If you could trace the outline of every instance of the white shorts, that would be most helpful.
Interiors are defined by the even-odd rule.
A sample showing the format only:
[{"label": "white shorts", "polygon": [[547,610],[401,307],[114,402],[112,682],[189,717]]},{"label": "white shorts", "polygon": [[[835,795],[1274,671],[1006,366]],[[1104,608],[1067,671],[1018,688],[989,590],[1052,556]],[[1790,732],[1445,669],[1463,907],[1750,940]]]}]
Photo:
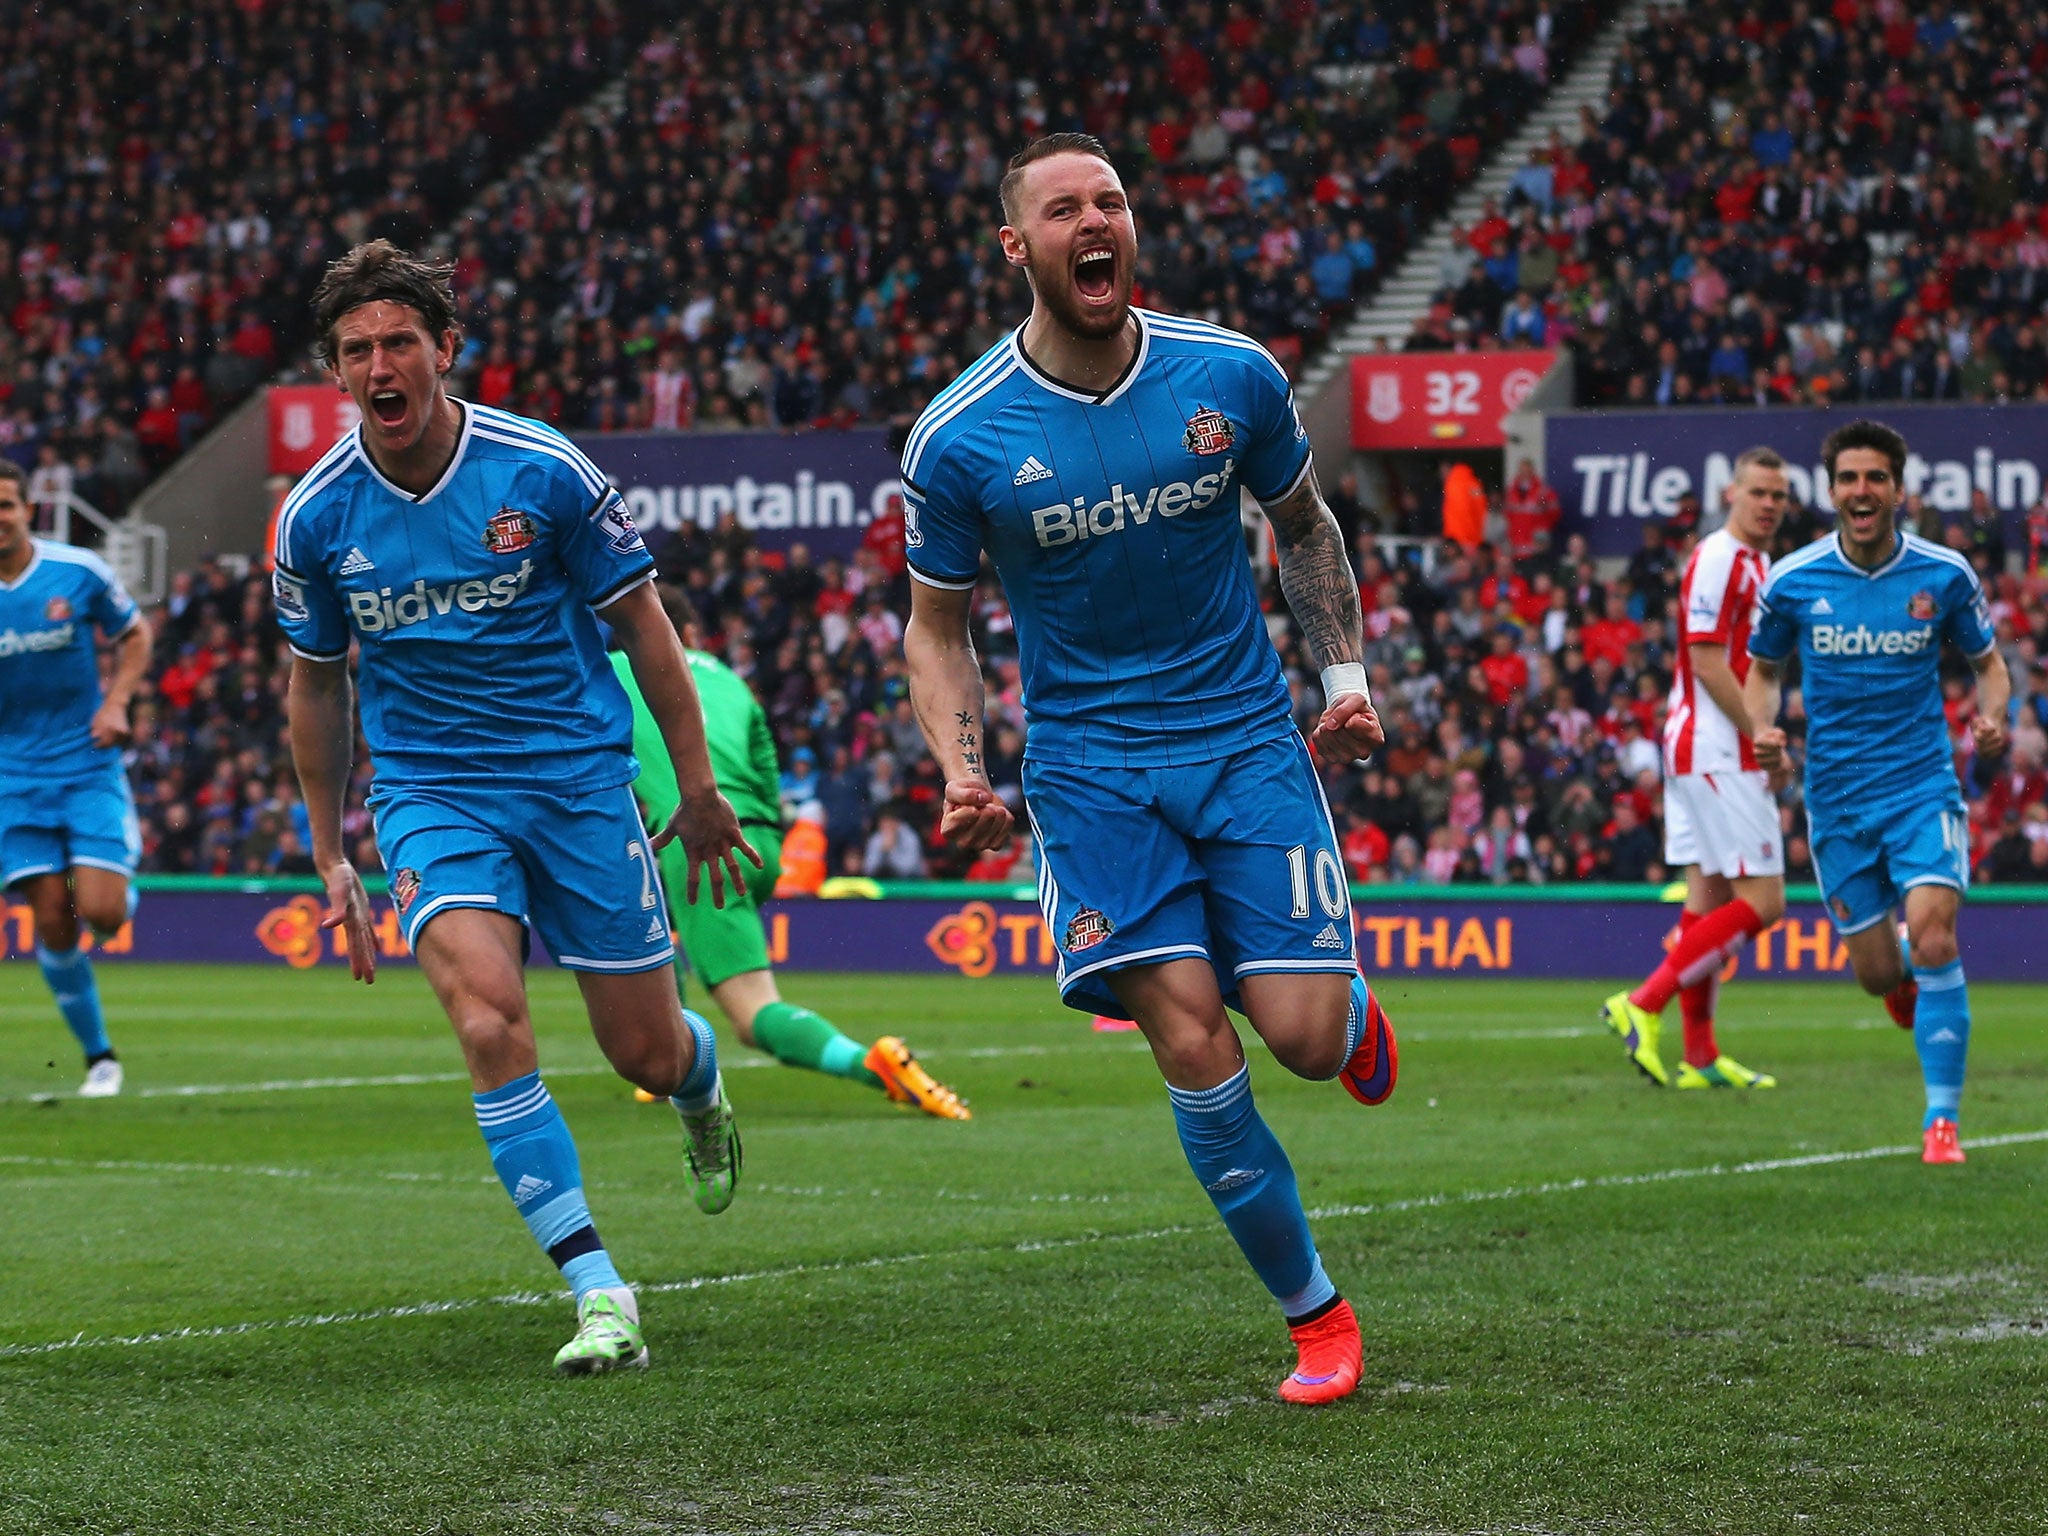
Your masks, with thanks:
[{"label": "white shorts", "polygon": [[1664,782],[1665,859],[1673,871],[1696,863],[1703,874],[1737,878],[1784,875],[1784,859],[1779,811],[1763,770],[1673,775]]}]

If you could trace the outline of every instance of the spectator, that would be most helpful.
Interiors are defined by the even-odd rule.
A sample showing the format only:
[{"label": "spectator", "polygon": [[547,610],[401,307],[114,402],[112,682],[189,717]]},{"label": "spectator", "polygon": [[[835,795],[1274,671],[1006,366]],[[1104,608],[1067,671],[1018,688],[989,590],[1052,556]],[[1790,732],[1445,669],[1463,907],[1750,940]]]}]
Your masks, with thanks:
[{"label": "spectator", "polygon": [[1442,528],[1444,537],[1469,551],[1476,550],[1483,539],[1487,504],[1486,494],[1476,474],[1463,461],[1446,461],[1443,467]]},{"label": "spectator", "polygon": [[878,814],[875,830],[867,837],[862,865],[863,872],[872,879],[921,880],[926,872],[925,858],[916,833],[903,818],[898,808],[888,806]]}]

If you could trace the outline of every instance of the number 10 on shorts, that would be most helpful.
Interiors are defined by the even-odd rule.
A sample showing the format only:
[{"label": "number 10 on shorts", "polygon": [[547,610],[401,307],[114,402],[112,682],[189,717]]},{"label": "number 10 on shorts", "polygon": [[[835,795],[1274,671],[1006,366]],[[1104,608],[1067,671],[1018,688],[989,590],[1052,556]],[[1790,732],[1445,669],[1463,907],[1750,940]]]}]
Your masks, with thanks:
[{"label": "number 10 on shorts", "polygon": [[[1332,919],[1345,917],[1347,910],[1347,891],[1342,871],[1334,855],[1325,847],[1315,851],[1314,870],[1315,895],[1325,915]],[[1298,845],[1286,851],[1292,898],[1292,918],[1301,919],[1310,918],[1309,862],[1305,846]]]}]

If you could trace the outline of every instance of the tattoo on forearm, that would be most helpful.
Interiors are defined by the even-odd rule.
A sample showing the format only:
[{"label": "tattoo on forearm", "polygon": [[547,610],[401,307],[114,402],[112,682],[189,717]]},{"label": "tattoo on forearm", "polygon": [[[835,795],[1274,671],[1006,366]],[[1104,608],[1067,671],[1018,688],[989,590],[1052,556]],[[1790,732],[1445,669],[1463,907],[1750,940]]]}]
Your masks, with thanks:
[{"label": "tattoo on forearm", "polygon": [[1337,522],[1322,497],[1312,468],[1294,493],[1265,509],[1276,536],[1281,589],[1307,641],[1312,656],[1319,667],[1362,660],[1362,614],[1357,581],[1350,565]]}]

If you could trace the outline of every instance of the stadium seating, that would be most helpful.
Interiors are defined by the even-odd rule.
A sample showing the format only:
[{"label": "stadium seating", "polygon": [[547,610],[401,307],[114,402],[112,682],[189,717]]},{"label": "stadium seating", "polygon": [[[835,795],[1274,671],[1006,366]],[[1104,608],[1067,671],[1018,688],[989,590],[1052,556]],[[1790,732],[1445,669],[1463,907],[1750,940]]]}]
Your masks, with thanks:
[{"label": "stadium seating", "polygon": [[85,0],[0,12],[0,47],[10,59],[33,62],[0,75],[0,124],[7,147],[0,185],[0,454],[70,467],[74,492],[112,512],[307,340],[306,300],[325,263],[357,239],[379,234],[417,245],[576,102],[613,74],[652,27],[682,8],[675,0],[530,0],[402,6],[371,0],[315,7],[296,0]]},{"label": "stadium seating", "polygon": [[1084,130],[1103,137],[1122,166],[1142,231],[1139,301],[1212,317],[1261,338],[1291,364],[1368,292],[1479,157],[1539,96],[1549,56],[1566,56],[1589,34],[1599,7],[1497,0],[1445,10],[1430,23],[1396,5],[1190,6],[1171,23],[1140,6],[1100,11],[1088,59],[1077,56],[1070,24],[1051,9],[1028,8],[1007,28],[982,0],[953,0],[883,21],[842,6],[801,27],[784,4],[700,6],[694,23],[639,52],[614,107],[594,123],[575,122],[549,154],[491,192],[454,232],[470,342],[461,369],[476,397],[569,427],[795,426],[890,418],[913,410],[1020,318],[1025,292],[992,240],[995,189],[1009,148],[1039,131]]},{"label": "stadium seating", "polygon": [[1456,330],[1506,345],[1571,345],[1579,354],[1582,403],[1621,405],[2041,398],[2048,374],[2041,310],[2048,297],[2048,153],[2041,136],[2048,44],[2027,7],[2005,0],[1960,13],[1858,3],[1779,9],[1708,0],[1656,12],[1620,54],[1605,107],[1585,113],[1576,143],[1557,138],[1517,178],[1503,205],[1469,228],[1435,310],[1410,345],[1446,345]]}]

